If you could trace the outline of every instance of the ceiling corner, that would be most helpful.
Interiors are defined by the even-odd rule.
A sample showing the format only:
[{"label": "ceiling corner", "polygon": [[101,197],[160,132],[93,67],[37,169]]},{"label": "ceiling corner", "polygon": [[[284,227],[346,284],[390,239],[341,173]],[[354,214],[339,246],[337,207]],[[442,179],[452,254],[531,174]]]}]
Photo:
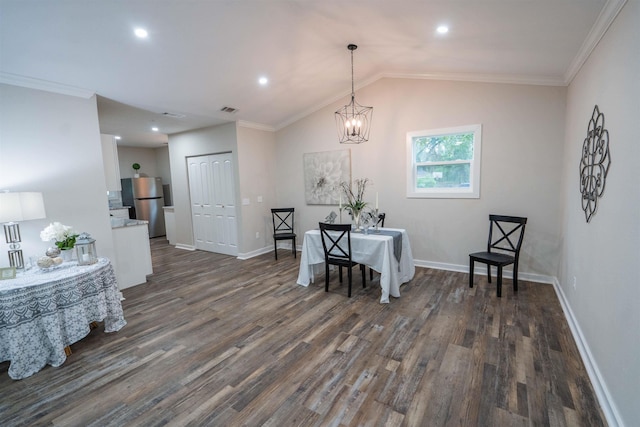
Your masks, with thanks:
[{"label": "ceiling corner", "polygon": [[583,43],[580,49],[567,70],[564,76],[564,84],[568,86],[586,61],[593,50],[599,42],[628,0],[607,0],[606,3]]},{"label": "ceiling corner", "polygon": [[0,71],[0,83],[16,86],[39,90],[88,99],[95,95],[95,91],[85,89],[58,83],[52,82]]}]

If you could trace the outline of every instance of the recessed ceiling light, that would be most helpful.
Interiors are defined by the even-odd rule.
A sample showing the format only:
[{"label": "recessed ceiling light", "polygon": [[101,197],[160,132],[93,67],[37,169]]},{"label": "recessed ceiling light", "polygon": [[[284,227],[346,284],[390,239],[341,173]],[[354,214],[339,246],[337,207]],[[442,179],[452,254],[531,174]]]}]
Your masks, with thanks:
[{"label": "recessed ceiling light", "polygon": [[436,31],[440,34],[444,34],[448,33],[449,29],[448,26],[444,25],[441,25],[437,27]]},{"label": "recessed ceiling light", "polygon": [[140,38],[145,38],[148,36],[148,32],[145,29],[141,28],[136,28],[134,31],[135,35]]},{"label": "recessed ceiling light", "polygon": [[157,132],[159,130],[158,127],[152,127],[151,130],[155,132]]},{"label": "recessed ceiling light", "polygon": [[115,136],[116,141],[117,140],[120,140],[122,138],[119,136]]},{"label": "recessed ceiling light", "polygon": [[268,83],[268,79],[267,78],[263,76],[264,77],[260,77],[258,81],[260,85],[264,85],[263,86],[267,84]]}]

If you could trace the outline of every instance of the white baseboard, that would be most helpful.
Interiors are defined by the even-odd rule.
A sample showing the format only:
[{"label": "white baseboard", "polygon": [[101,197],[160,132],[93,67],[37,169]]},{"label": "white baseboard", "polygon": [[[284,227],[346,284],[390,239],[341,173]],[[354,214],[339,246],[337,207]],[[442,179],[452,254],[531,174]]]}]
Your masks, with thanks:
[{"label": "white baseboard", "polygon": [[273,247],[264,247],[259,249],[245,253],[239,253],[236,259],[245,260],[258,256],[271,252],[273,252]]},{"label": "white baseboard", "polygon": [[586,340],[574,315],[570,305],[556,277],[554,279],[553,286],[557,295],[582,359],[602,410],[609,426],[614,427],[625,426],[610,393],[602,376]]},{"label": "white baseboard", "polygon": [[[237,258],[241,260],[246,260],[258,256],[271,252],[274,250],[273,246],[267,246],[269,247],[264,247],[256,250],[245,253],[238,254]],[[278,243],[277,248],[280,249],[285,249],[291,251],[291,247],[292,247],[291,243]],[[301,247],[296,246],[296,251],[299,252],[301,251]]]},{"label": "white baseboard", "polygon": [[[469,273],[469,265],[462,265],[436,262],[420,260],[414,260],[415,267],[421,267],[466,273]],[[540,283],[554,284],[555,277],[531,273],[527,273],[520,271],[518,276],[520,279]],[[474,269],[474,274],[487,275],[487,269],[485,264],[477,263]],[[513,271],[504,269],[503,272],[503,277],[511,278],[513,274]]]},{"label": "white baseboard", "polygon": [[196,246],[177,243],[175,246],[175,248],[180,249],[192,251],[194,251],[197,249],[194,247]]}]

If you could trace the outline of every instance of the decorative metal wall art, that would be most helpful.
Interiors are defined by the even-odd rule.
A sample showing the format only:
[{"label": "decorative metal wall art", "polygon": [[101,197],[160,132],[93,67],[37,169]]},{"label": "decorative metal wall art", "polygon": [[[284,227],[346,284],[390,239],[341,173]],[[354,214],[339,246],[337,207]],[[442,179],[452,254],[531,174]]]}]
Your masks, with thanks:
[{"label": "decorative metal wall art", "polygon": [[598,200],[602,195],[604,191],[606,178],[611,162],[609,148],[609,132],[604,128],[605,122],[604,114],[600,112],[597,104],[593,111],[591,119],[589,120],[587,136],[583,143],[582,154],[580,164],[580,191],[582,195],[582,208],[585,213],[586,222],[588,223],[596,211],[598,204]]}]

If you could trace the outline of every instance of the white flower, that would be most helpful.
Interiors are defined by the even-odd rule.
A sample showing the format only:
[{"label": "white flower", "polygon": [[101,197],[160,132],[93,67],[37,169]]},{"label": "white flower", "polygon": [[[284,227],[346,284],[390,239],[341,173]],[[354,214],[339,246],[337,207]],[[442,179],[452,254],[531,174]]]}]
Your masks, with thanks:
[{"label": "white flower", "polygon": [[65,241],[69,237],[76,235],[75,231],[70,226],[66,226],[58,222],[54,222],[41,231],[40,236],[43,241],[49,241],[54,240],[57,242]]}]

